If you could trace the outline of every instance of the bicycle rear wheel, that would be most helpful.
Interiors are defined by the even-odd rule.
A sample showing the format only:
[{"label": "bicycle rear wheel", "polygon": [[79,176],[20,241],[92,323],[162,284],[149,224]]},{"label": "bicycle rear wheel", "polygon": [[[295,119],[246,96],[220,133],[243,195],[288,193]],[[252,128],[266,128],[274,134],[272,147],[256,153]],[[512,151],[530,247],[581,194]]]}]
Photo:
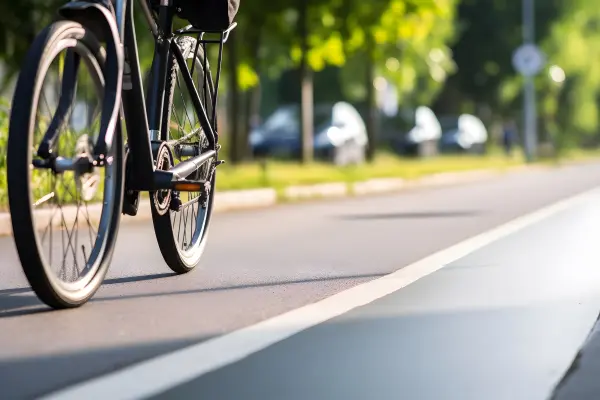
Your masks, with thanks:
[{"label": "bicycle rear wheel", "polygon": [[[10,118],[7,167],[9,204],[16,247],[25,274],[33,290],[42,301],[54,308],[70,308],[80,306],[89,300],[101,285],[109,266],[117,234],[123,195],[123,145],[119,124],[104,167],[93,166],[92,151],[99,128],[101,106],[104,95],[104,76],[105,54],[93,33],[78,23],[61,20],[49,26],[37,36],[27,55],[16,86]],[[57,135],[52,143],[50,159],[41,159],[36,152],[45,133],[56,128]],[[58,72],[58,79],[49,78],[52,72]],[[87,165],[85,169],[77,168],[76,163]],[[79,97],[80,88],[84,96]]]},{"label": "bicycle rear wheel", "polygon": [[[169,193],[165,190],[159,197],[171,196],[181,201],[183,207],[178,211],[160,212],[155,194],[151,193],[152,197],[151,206],[155,233],[162,256],[169,267],[175,272],[181,274],[189,272],[197,266],[205,249],[212,209],[215,187],[214,161],[210,161],[188,178],[192,180],[207,180],[210,185],[210,191],[206,201],[201,201],[200,193]],[[161,140],[169,142],[174,165],[196,155],[208,150],[208,141],[205,133],[202,129],[188,90],[175,57],[171,56],[168,66]],[[192,37],[180,37],[179,42],[184,58],[194,65],[192,78],[199,93],[201,101],[210,119],[213,109],[214,89],[208,65],[201,47],[194,57],[195,41]]]}]

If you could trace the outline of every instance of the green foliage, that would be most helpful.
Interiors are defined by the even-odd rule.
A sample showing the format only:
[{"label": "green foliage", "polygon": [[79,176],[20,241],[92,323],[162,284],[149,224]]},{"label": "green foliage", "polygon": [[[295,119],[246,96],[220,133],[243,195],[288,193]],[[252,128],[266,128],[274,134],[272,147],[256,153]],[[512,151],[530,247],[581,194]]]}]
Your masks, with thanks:
[{"label": "green foliage", "polygon": [[52,0],[21,0],[17,1],[4,1],[0,2],[0,42],[0,60],[8,66],[8,71],[4,77],[0,77],[0,90],[3,90],[8,82],[14,77],[31,43],[39,31],[57,16],[56,9],[65,2],[64,1]]},{"label": "green foliage", "polygon": [[6,152],[8,140],[9,113],[9,106],[8,102],[4,99],[0,99],[0,170],[6,166],[6,158],[7,154]]},{"label": "green foliage", "polygon": [[600,58],[600,10],[594,2],[585,0],[575,0],[561,7],[561,17],[552,26],[548,35],[542,43],[544,49],[549,56],[550,65],[559,66],[565,73],[565,82],[554,82],[548,72],[538,78],[538,87],[548,94],[549,99],[544,110],[548,117],[554,117],[560,131],[569,132],[570,138],[562,138],[562,142],[572,142],[580,138],[598,135],[598,127],[600,122],[597,109],[600,96],[600,65],[592,61]]},{"label": "green foliage", "polygon": [[[224,68],[223,74],[236,73],[240,91],[248,91],[261,83],[261,78],[277,79],[284,72],[297,67],[302,57],[300,29],[298,25],[301,7],[307,7],[308,47],[306,58],[313,71],[323,71],[327,66],[341,67],[341,84],[345,96],[355,101],[364,100],[367,54],[374,60],[376,76],[382,76],[396,85],[402,105],[430,104],[437,99],[436,110],[442,113],[472,112],[481,115],[487,121],[504,118],[520,118],[522,81],[511,64],[512,53],[522,42],[521,1],[514,0],[330,0],[254,0],[242,2],[237,19],[237,65],[235,69]],[[536,5],[536,41],[547,55],[548,66],[536,79],[542,128],[552,137],[565,143],[596,136],[600,123],[597,107],[600,96],[600,64],[591,61],[600,57],[600,10],[595,0],[537,0]],[[0,59],[9,69],[0,82],[5,83],[13,78],[35,34],[56,16],[56,10],[65,0],[22,0],[0,2]],[[146,70],[151,64],[153,43],[141,14],[137,12],[136,17],[142,69]],[[566,81],[559,85],[549,77],[552,65],[558,65],[566,74]],[[227,90],[228,80],[223,78],[221,87]],[[489,116],[484,115],[483,110],[491,110]],[[558,138],[559,133],[570,138]],[[177,21],[178,27],[186,21]]]},{"label": "green foliage", "polygon": [[8,199],[7,197],[6,172],[7,150],[9,118],[9,106],[7,101],[3,99],[0,99],[0,206],[7,203]]},{"label": "green foliage", "polygon": [[[322,71],[327,65],[338,66],[347,66],[351,71],[358,68],[362,58],[354,56],[364,51],[367,35],[373,36],[377,44],[376,57],[379,73],[386,76],[400,87],[402,93],[410,93],[418,89],[431,95],[437,90],[453,67],[446,43],[452,36],[456,0],[375,0],[368,2],[356,0],[282,0],[278,2],[254,0],[242,4],[237,20],[239,24],[236,33],[243,41],[243,45],[238,46],[240,62],[237,71],[240,88],[246,90],[257,85],[261,75],[276,77],[286,70],[297,66],[301,57],[299,29],[297,25],[300,5],[306,4],[308,15],[309,40],[308,63],[314,71]],[[64,1],[23,0],[14,2],[3,2],[0,6],[0,23],[4,28],[0,34],[0,58],[8,67],[7,81],[14,77],[31,42],[39,30],[56,17],[56,10]],[[142,70],[147,70],[151,63],[153,42],[148,34],[142,14],[138,12],[136,18]],[[433,62],[429,54],[444,54],[444,61]],[[350,86],[357,83],[355,73],[346,83]]]},{"label": "green foliage", "polygon": [[[593,137],[597,138],[600,121],[597,110],[600,93],[600,65],[594,62],[600,55],[600,10],[594,0],[546,0],[535,2],[536,42],[543,50],[547,59],[547,66],[536,78],[541,140],[549,140],[560,146],[579,144]],[[457,33],[460,38],[452,48],[457,71],[448,81],[436,108],[440,113],[479,112],[484,109],[491,110],[491,119],[520,118],[522,102],[522,79],[513,68],[511,60],[513,51],[522,43],[522,1],[504,0],[485,1],[463,0],[458,9]],[[555,82],[551,77],[555,70],[564,71],[566,78],[564,82]]]},{"label": "green foliage", "polygon": [[[309,31],[307,60],[313,71],[322,71],[327,65],[343,67],[344,83],[349,92],[361,97],[364,93],[364,74],[359,72],[364,68],[366,42],[370,37],[376,42],[375,55],[378,73],[395,83],[403,94],[417,93],[423,98],[415,101],[429,101],[455,67],[447,44],[453,37],[453,21],[455,16],[456,0],[375,0],[368,2],[357,0],[336,0],[318,1],[307,1],[307,14]],[[264,74],[271,78],[277,78],[284,70],[293,68],[299,64],[302,54],[298,24],[300,2],[289,0],[277,2],[252,1],[240,7],[238,34],[243,37],[246,45],[241,48],[241,60],[238,72],[240,87],[245,90],[259,83],[258,76]]]},{"label": "green foliage", "polygon": [[401,100],[405,103],[429,103],[436,93],[443,85],[447,76],[454,68],[448,44],[453,40],[454,22],[456,4],[455,0],[423,1],[401,0],[379,0],[367,3],[356,0],[346,0],[345,7],[338,11],[341,21],[340,31],[344,33],[346,53],[351,55],[348,59],[344,73],[346,87],[357,95],[362,94],[358,83],[364,75],[364,62],[368,41],[372,40],[375,44],[372,55],[376,64],[377,74],[386,78],[397,86]]}]

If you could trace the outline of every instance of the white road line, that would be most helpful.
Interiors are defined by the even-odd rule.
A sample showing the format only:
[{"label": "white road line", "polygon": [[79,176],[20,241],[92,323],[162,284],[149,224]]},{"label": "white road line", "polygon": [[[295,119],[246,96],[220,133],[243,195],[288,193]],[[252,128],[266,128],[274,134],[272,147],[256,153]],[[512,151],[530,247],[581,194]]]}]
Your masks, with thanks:
[{"label": "white road line", "polygon": [[100,377],[89,380],[50,394],[42,399],[53,400],[109,399],[113,400],[140,399],[155,395],[199,377],[207,373],[236,362],[265,348],[353,309],[370,303],[404,287],[483,247],[554,215],[596,195],[600,197],[600,188],[596,188],[546,207],[511,221],[496,228],[473,237],[385,276],[354,287],[336,294],[323,300],[291,311],[237,331],[167,354],[145,361]]}]

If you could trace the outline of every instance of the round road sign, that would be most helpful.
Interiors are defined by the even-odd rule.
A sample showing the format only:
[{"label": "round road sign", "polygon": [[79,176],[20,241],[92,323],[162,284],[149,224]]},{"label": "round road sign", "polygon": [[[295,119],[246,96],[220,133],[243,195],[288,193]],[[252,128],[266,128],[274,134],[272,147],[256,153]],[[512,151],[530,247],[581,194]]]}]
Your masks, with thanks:
[{"label": "round road sign", "polygon": [[544,55],[538,47],[532,44],[526,44],[519,47],[513,54],[513,65],[518,72],[525,76],[534,76],[543,68],[545,61]]}]

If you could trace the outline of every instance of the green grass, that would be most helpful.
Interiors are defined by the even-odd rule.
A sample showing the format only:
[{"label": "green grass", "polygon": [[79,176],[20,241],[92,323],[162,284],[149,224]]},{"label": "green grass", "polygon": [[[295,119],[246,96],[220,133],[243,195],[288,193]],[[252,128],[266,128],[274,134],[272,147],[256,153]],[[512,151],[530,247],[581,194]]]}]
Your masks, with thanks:
[{"label": "green grass", "polygon": [[443,156],[427,159],[412,159],[402,158],[382,152],[373,163],[358,166],[338,167],[326,164],[318,163],[303,166],[296,163],[269,161],[263,164],[255,163],[250,163],[232,167],[226,164],[218,168],[217,185],[218,190],[232,190],[271,187],[278,189],[293,185],[306,185],[331,182],[345,182],[349,183],[376,178],[395,178],[414,179],[427,175],[444,172],[452,172],[483,169],[505,169],[523,164],[521,157],[516,156],[510,159],[500,154],[493,154],[485,156]]},{"label": "green grass", "polygon": [[[484,169],[502,170],[524,164],[522,154],[515,154],[510,160],[496,148],[486,156],[468,156],[464,155],[448,156],[440,156],[428,159],[417,159],[401,158],[389,153],[382,151],[373,163],[358,166],[338,167],[323,163],[315,163],[308,165],[301,165],[297,163],[270,160],[263,163],[256,162],[233,166],[226,164],[219,167],[217,178],[217,190],[222,191],[271,187],[279,191],[286,187],[294,185],[306,185],[333,182],[344,182],[349,183],[376,178],[395,178],[414,179],[427,175],[445,172],[453,172]],[[8,126],[8,110],[5,104],[0,101],[0,210],[5,210],[8,202],[6,183],[6,146]],[[571,150],[563,153],[560,160],[554,158],[541,160],[541,164],[556,164],[566,160],[600,159],[600,151]],[[74,189],[72,179],[67,183]],[[34,183],[40,177],[32,176]]]},{"label": "green grass", "polygon": [[[233,166],[226,164],[219,167],[217,178],[217,190],[222,191],[261,188],[273,188],[280,191],[286,187],[294,185],[307,185],[334,182],[351,183],[376,178],[392,178],[415,179],[428,175],[446,172],[456,172],[486,169],[503,170],[524,164],[522,154],[515,154],[511,159],[496,151],[486,156],[470,156],[466,155],[448,156],[440,156],[428,159],[415,159],[401,158],[388,153],[381,153],[373,163],[358,166],[338,167],[323,163],[304,165],[292,162],[270,161],[263,163],[249,163]],[[571,150],[558,159],[547,159],[537,162],[543,165],[556,165],[566,161],[580,161],[600,159],[600,151]],[[0,210],[6,210],[7,198],[4,168],[0,168]]]}]

